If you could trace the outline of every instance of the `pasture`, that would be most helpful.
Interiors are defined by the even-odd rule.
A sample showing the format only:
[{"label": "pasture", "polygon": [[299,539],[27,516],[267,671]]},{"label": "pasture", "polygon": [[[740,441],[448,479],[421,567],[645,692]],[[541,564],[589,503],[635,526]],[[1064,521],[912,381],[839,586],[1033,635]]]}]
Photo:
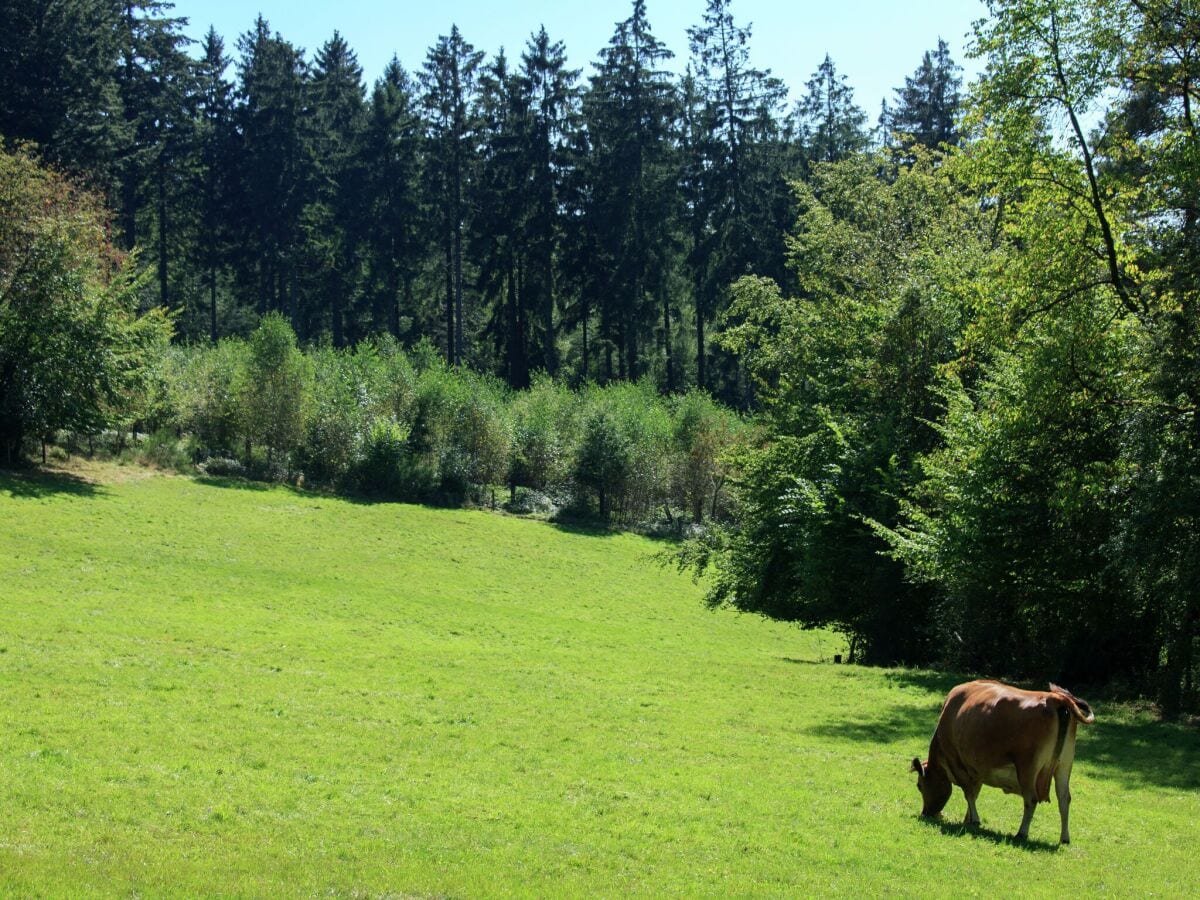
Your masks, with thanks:
[{"label": "pasture", "polygon": [[592,532],[486,513],[357,502],[275,488],[99,468],[77,475],[0,477],[0,896],[728,896],[956,896],[1200,895],[1200,736],[1194,728],[1156,723],[1144,714],[1095,701],[1098,723],[1081,730],[1073,786],[1072,846],[1059,848],[1057,808],[1041,804],[1026,845],[1009,840],[1020,820],[1021,800],[986,788],[980,799],[981,831],[959,828],[965,806],[957,790],[942,824],[923,823],[909,761],[925,753],[941,699],[955,675],[832,665],[835,637],[702,606],[697,585],[649,559],[662,545],[633,535]]}]

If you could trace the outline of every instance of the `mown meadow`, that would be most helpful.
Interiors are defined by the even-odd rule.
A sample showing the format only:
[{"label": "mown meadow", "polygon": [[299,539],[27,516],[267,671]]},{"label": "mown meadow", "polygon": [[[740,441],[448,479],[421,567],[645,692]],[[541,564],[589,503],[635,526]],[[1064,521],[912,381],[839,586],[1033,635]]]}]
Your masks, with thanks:
[{"label": "mown meadow", "polygon": [[665,545],[634,535],[558,526],[485,512],[357,502],[280,487],[149,474],[146,470],[98,467],[55,474],[0,474],[0,896],[585,896],[598,895],[1195,896],[1200,894],[1200,734],[1094,698],[1099,722],[1081,733],[1073,782],[1073,845],[1059,848],[1056,808],[1040,806],[1027,844],[1013,843],[1021,802],[989,788],[980,798],[981,830],[959,828],[965,805],[957,794],[943,823],[922,822],[909,760],[924,751],[951,674],[836,665],[837,637],[702,605],[702,587],[653,560]]}]

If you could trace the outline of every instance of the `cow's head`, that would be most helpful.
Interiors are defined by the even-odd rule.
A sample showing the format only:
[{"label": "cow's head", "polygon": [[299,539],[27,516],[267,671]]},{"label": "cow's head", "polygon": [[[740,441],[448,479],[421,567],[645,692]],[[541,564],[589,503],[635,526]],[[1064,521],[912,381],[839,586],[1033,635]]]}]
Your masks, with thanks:
[{"label": "cow's head", "polygon": [[939,767],[930,767],[927,763],[923,763],[916,757],[912,761],[912,768],[917,774],[917,786],[923,798],[923,807],[920,815],[927,817],[938,817],[949,800],[952,792],[952,784]]}]

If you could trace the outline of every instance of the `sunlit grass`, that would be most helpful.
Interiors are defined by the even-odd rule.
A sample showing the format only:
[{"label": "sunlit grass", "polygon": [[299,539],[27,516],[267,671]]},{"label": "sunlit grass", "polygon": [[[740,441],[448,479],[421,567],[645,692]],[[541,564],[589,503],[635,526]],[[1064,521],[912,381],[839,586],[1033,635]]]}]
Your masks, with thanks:
[{"label": "sunlit grass", "polygon": [[[0,477],[0,895],[729,895],[1200,895],[1200,743],[1194,730],[1097,708],[1099,724],[1081,734],[1075,773],[1071,847],[1058,849],[1056,808],[1040,806],[1027,846],[1012,843],[1021,801],[990,789],[981,796],[982,832],[922,823],[908,760],[924,753],[949,676],[832,665],[835,638],[751,617],[705,611],[695,584],[649,560],[659,546],[633,535],[602,535],[484,513],[354,503],[310,494],[164,477],[120,479],[101,469],[105,482]],[[946,819],[960,821],[965,807],[956,795]]]}]

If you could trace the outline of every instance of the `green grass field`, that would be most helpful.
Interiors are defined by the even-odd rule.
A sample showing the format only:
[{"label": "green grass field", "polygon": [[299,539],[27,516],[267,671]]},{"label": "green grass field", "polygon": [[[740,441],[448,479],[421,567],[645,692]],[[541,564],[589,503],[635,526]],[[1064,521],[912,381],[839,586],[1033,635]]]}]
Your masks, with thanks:
[{"label": "green grass field", "polygon": [[943,825],[922,822],[909,759],[924,752],[950,675],[832,665],[835,637],[701,606],[699,587],[649,558],[662,546],[635,536],[591,533],[486,513],[365,504],[290,491],[102,468],[98,485],[68,476],[0,478],[0,896],[144,896],[847,895],[956,896],[1200,895],[1200,734],[1097,703],[1098,724],[1081,732],[1073,784],[1072,846],[1059,848],[1057,809],[1040,806],[1027,845],[1008,840],[1020,820],[1021,800],[987,788],[979,801],[983,830],[958,828],[965,806],[957,792]]}]

